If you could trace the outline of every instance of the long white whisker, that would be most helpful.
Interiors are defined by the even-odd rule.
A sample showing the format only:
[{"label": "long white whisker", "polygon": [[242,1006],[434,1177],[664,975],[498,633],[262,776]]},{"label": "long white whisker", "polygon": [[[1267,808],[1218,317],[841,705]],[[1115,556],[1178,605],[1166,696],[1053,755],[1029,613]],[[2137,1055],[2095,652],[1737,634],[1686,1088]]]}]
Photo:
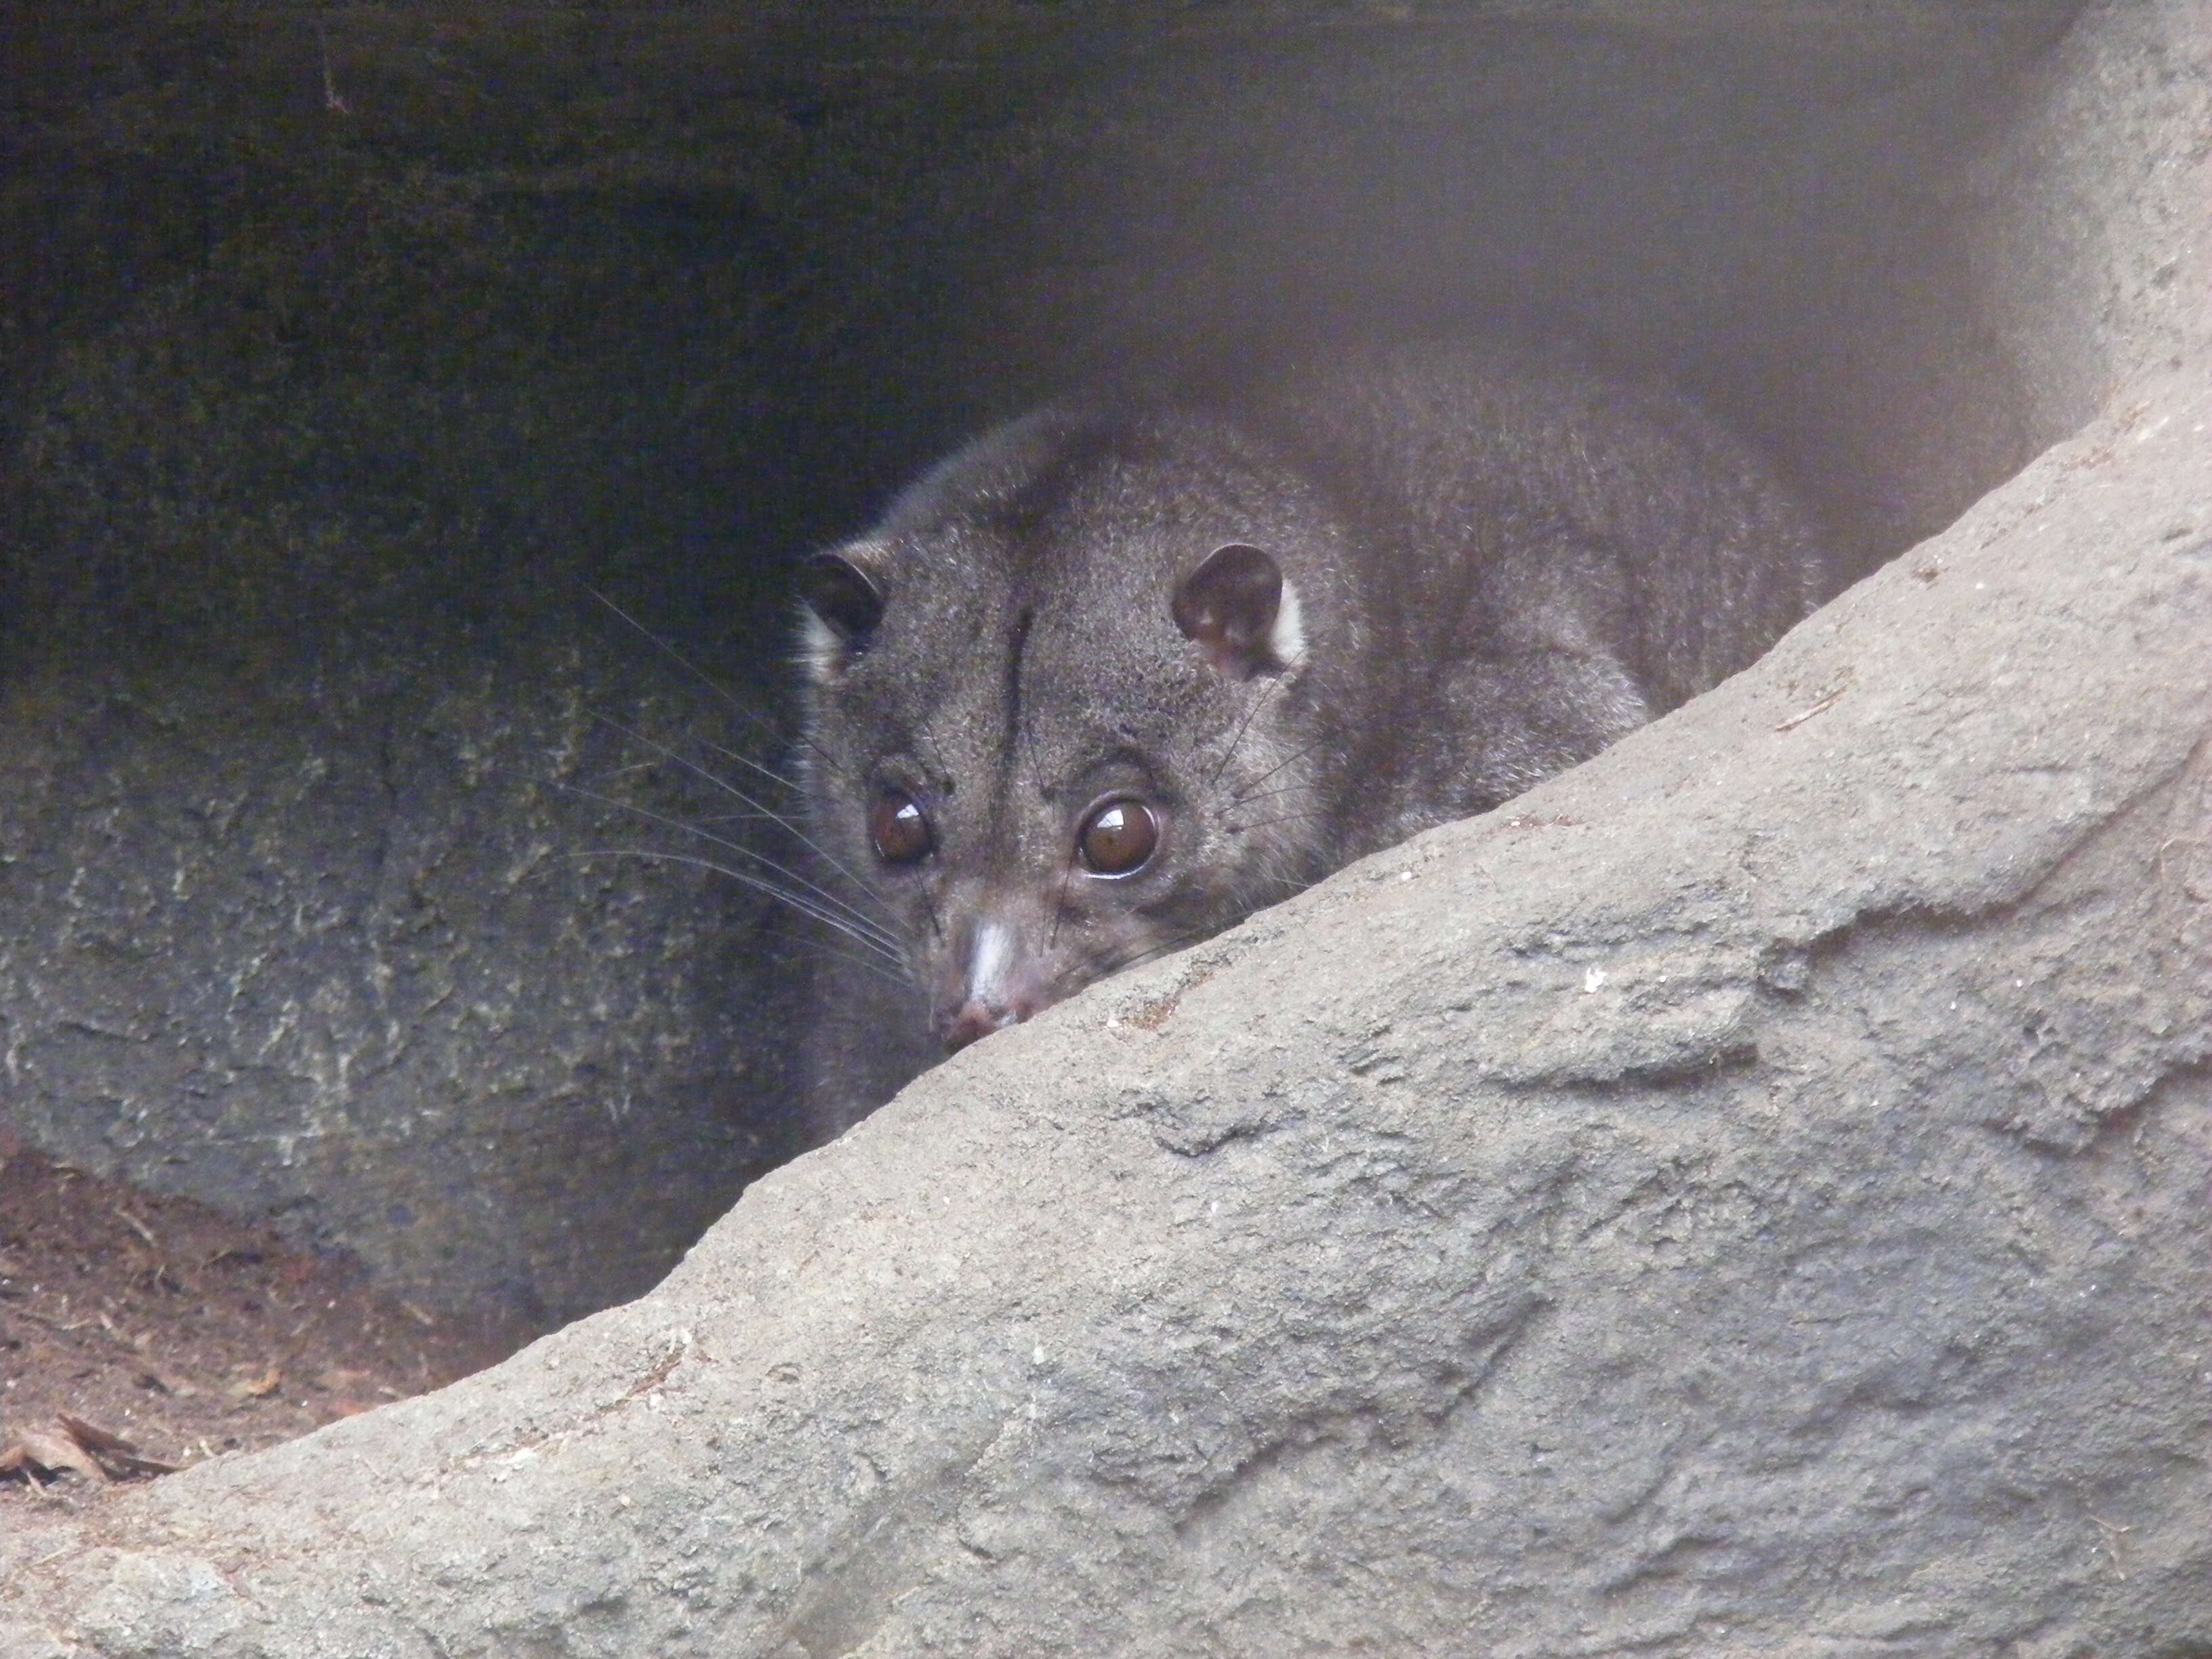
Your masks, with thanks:
[{"label": "long white whisker", "polygon": [[1268,700],[1279,693],[1289,682],[1286,677],[1278,677],[1252,703],[1240,724],[1221,760],[1208,778],[1209,787],[1218,781],[1243,741],[1255,719]]},{"label": "long white whisker", "polygon": [[565,782],[557,786],[565,793],[602,804],[702,839],[749,859],[817,896],[818,900],[849,918],[851,927],[857,934],[863,931],[876,942],[888,948],[896,947],[896,940],[882,925],[837,896],[741,842],[715,834],[700,826]]},{"label": "long white whisker", "polygon": [[[773,723],[693,664],[672,646],[599,591],[586,586],[585,592],[661,652],[757,727],[774,731]],[[811,738],[801,733],[802,741],[828,758]],[[789,781],[771,772],[770,775],[789,787]]]},{"label": "long white whisker", "polygon": [[[1285,768],[1306,757],[1320,745],[1318,740],[1297,750],[1253,780],[1248,788],[1255,788],[1258,785],[1266,781]],[[1238,802],[1255,798],[1248,793],[1232,796]]]},{"label": "long white whisker", "polygon": [[840,948],[823,940],[802,937],[781,929],[775,929],[778,937],[787,939],[810,951],[849,963],[866,969],[899,985],[911,985],[911,979],[902,963],[896,974],[888,970],[877,960]]},{"label": "long white whisker", "polygon": [[1326,815],[1319,811],[1285,814],[1273,817],[1241,824],[1222,823],[1223,832],[1229,834],[1242,834],[1277,824],[1322,818]]},{"label": "long white whisker", "polygon": [[775,898],[875,951],[903,970],[903,959],[898,953],[845,921],[793,892],[751,872],[693,855],[648,849],[608,848],[564,854],[572,859],[618,857],[680,864],[718,873]]},{"label": "long white whisker", "polygon": [[1297,791],[1309,787],[1304,781],[1279,786],[1275,788],[1231,795],[1229,810],[1247,806],[1258,800]]},{"label": "long white whisker", "polygon": [[746,768],[781,787],[795,790],[799,787],[796,782],[752,758],[704,738],[695,739],[702,747],[717,756]]},{"label": "long white whisker", "polygon": [[715,787],[724,791],[749,809],[774,817],[787,832],[852,884],[854,889],[889,915],[890,911],[854,873],[788,820],[728,781],[676,751],[607,717],[596,716],[602,724],[656,752]]},{"label": "long white whisker", "polygon": [[[584,588],[584,592],[629,623],[656,647],[668,653],[668,658],[679,668],[701,684],[745,718],[757,730],[769,734],[781,743],[784,733],[776,729],[776,724],[719,681],[696,665],[687,657],[632,615],[595,588]],[[798,739],[828,762],[835,757],[801,729]],[[766,768],[760,769],[788,790],[797,786],[779,772],[771,772]],[[759,765],[758,760],[751,765]]]}]

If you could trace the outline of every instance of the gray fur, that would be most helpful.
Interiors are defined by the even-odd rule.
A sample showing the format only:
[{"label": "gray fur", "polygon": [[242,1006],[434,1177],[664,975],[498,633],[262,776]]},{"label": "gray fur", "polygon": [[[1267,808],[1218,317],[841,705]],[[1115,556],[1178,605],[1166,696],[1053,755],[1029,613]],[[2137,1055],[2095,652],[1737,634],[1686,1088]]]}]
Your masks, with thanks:
[{"label": "gray fur", "polygon": [[[813,839],[902,942],[905,982],[839,963],[826,969],[810,1055],[816,1133],[835,1134],[935,1059],[969,993],[981,927],[1008,961],[994,1020],[1018,1018],[1133,962],[1214,933],[1356,859],[1436,823],[1490,809],[1744,666],[1825,596],[1820,540],[1785,490],[1742,444],[1674,392],[1604,376],[1549,346],[1497,343],[1384,354],[1290,371],[1233,396],[1134,406],[1054,405],[988,434],[910,486],[868,537],[842,551],[882,595],[881,626],[858,653],[810,617],[807,789]],[[1176,586],[1217,548],[1237,542],[1267,551],[1295,594],[1304,655],[1243,677],[1221,669],[1170,617]],[[1073,857],[1079,815],[1115,788],[1156,804],[1165,829],[1151,864],[1116,880],[1084,873]],[[870,844],[869,804],[886,781],[925,806],[938,839],[932,856],[907,868],[884,866]]]}]

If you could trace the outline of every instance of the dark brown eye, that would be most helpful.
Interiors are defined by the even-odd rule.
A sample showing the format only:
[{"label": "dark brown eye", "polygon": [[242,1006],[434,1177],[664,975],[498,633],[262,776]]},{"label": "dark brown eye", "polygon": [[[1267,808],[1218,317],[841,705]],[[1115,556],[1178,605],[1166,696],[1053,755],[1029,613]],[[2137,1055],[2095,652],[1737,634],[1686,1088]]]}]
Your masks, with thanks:
[{"label": "dark brown eye", "polygon": [[912,798],[900,791],[888,789],[879,792],[871,810],[870,828],[874,851],[887,863],[899,865],[916,863],[933,851],[933,836],[927,816]]},{"label": "dark brown eye", "polygon": [[1159,823],[1152,811],[1140,801],[1121,799],[1109,801],[1095,807],[1084,821],[1078,837],[1078,853],[1084,867],[1094,875],[1124,876],[1141,868],[1153,854],[1159,839]]}]

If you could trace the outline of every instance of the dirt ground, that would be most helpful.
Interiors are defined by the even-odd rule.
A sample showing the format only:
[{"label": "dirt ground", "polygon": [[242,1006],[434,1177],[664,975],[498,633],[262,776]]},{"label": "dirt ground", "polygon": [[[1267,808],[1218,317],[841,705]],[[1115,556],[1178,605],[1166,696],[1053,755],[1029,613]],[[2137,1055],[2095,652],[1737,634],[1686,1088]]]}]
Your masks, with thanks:
[{"label": "dirt ground", "polygon": [[60,1165],[0,1133],[0,1528],[63,1506],[93,1504],[123,1482],[149,1479],[214,1456],[266,1447],[388,1401],[428,1390],[501,1359],[535,1334],[515,1324],[492,1326],[434,1313],[375,1292],[357,1262],[301,1253],[268,1229],[248,1226],[191,1200],[157,1197]]}]

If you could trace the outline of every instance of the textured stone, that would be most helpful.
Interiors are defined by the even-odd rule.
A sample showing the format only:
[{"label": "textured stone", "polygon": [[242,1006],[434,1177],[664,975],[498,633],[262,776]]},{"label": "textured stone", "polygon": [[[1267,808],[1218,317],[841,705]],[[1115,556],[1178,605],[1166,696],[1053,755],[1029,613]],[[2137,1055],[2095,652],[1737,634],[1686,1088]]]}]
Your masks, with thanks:
[{"label": "textured stone", "polygon": [[2102,331],[2103,410],[1950,526],[1812,617],[1750,672],[1505,809],[1382,854],[1200,949],[1122,978],[960,1054],[842,1140],[756,1183],[657,1291],[542,1340],[498,1370],[272,1451],[196,1468],[77,1522],[0,1539],[0,1650],[40,1654],[276,1656],[1376,1653],[1861,1656],[1900,1652],[2186,1656],[2212,1646],[2212,328],[2205,227],[2209,34],[2200,7],[2123,3],[2092,10],[2054,53],[1986,174],[1989,235],[2039,306],[2005,326]]}]

